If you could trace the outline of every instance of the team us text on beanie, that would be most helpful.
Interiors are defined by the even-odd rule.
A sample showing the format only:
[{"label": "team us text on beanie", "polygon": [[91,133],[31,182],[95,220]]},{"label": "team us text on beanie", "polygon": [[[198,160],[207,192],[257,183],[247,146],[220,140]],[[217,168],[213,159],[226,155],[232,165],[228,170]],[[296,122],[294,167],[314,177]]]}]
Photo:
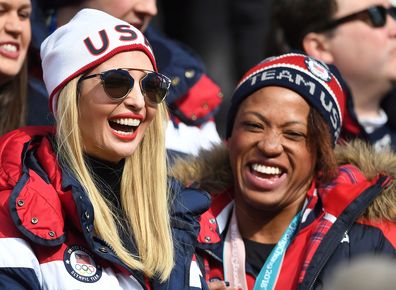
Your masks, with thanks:
[{"label": "team us text on beanie", "polygon": [[345,102],[345,95],[339,80],[336,78],[341,76],[333,65],[328,66],[321,62],[311,57],[298,53],[289,53],[280,56],[269,58],[250,69],[243,77],[233,94],[228,114],[226,134],[226,139],[231,136],[234,120],[239,106],[243,100],[256,91],[267,86],[280,86],[294,91],[300,95],[313,107],[318,110],[329,126],[333,139],[335,145],[340,133]]},{"label": "team us text on beanie", "polygon": [[60,27],[49,36],[45,40],[42,44],[40,53],[42,61],[43,77],[50,99],[50,106],[53,113],[55,113],[57,100],[60,90],[71,80],[77,76],[91,69],[115,55],[121,52],[139,50],[145,53],[150,59],[155,70],[157,70],[155,59],[151,48],[148,42],[142,33],[130,24],[101,11],[93,9],[83,9],[76,14],[68,23]]}]

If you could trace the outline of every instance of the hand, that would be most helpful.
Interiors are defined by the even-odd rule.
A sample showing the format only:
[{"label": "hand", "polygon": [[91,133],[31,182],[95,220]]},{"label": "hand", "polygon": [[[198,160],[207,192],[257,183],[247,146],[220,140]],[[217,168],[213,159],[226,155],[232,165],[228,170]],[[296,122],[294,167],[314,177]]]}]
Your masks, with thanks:
[{"label": "hand", "polygon": [[229,286],[229,282],[221,281],[215,281],[213,282],[208,282],[209,289],[212,290],[242,290],[237,288],[231,287]]}]

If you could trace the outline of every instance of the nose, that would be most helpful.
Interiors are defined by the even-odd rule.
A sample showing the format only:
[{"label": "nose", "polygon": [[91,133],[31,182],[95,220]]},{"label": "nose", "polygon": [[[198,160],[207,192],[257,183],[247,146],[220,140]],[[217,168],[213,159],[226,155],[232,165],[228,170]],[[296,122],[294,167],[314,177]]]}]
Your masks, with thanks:
[{"label": "nose", "polygon": [[283,149],[282,140],[282,135],[278,133],[271,130],[271,132],[269,132],[263,136],[261,140],[258,142],[257,146],[260,151],[267,156],[276,156],[282,153]]},{"label": "nose", "polygon": [[158,11],[156,3],[156,0],[142,0],[138,2],[135,7],[137,13],[141,13],[141,14],[153,17],[156,15],[157,15]]},{"label": "nose", "polygon": [[127,96],[123,101],[124,104],[129,107],[132,108],[133,111],[137,112],[144,108],[146,103],[145,102],[145,98],[140,88],[139,81],[135,80],[134,86]]},{"label": "nose", "polygon": [[17,12],[15,11],[11,11],[11,12],[7,14],[4,27],[5,31],[11,34],[17,35],[22,33],[22,24]]}]

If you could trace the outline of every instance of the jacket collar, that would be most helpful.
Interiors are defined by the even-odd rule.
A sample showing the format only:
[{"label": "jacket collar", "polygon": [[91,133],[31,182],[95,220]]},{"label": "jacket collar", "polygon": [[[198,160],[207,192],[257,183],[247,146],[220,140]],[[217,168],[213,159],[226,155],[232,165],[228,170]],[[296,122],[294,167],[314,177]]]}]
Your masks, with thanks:
[{"label": "jacket collar", "polygon": [[[390,151],[376,152],[373,147],[358,140],[352,142],[337,145],[336,152],[337,161],[340,167],[340,175],[336,182],[344,183],[343,190],[348,190],[347,182],[351,183],[350,187],[355,187],[355,182],[371,181],[374,182],[381,174],[390,177],[384,184],[390,186],[385,186],[362,215],[367,218],[373,220],[384,219],[390,221],[396,220],[396,212],[392,204],[396,204],[396,157],[395,153]],[[200,152],[199,156],[194,159],[177,160],[172,169],[173,176],[185,184],[190,184],[194,182],[214,196],[223,193],[233,182],[233,176],[229,162],[228,155],[228,149],[222,144],[216,146],[210,150]],[[355,180],[349,178],[349,173],[356,174],[360,177]],[[341,167],[348,164],[352,165],[353,170],[346,170],[347,167]]]}]

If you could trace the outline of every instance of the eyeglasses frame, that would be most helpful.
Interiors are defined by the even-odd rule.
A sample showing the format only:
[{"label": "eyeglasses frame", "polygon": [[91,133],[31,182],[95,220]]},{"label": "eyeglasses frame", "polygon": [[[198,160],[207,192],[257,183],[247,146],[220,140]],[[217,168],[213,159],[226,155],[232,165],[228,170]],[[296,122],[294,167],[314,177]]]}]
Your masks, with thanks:
[{"label": "eyeglasses frame", "polygon": [[[312,31],[316,32],[320,32],[327,31],[333,29],[342,24],[352,21],[356,20],[361,19],[368,16],[373,24],[372,26],[376,28],[386,26],[386,16],[389,14],[392,18],[396,20],[396,7],[394,6],[387,8],[381,5],[377,5],[373,6],[367,8],[345,16],[328,22],[317,26]],[[381,17],[385,18],[379,24],[379,19],[376,24],[373,17]]]},{"label": "eyeglasses frame", "polygon": [[[133,85],[132,85],[124,96],[120,98],[114,98],[109,95],[106,90],[104,84],[104,75],[109,72],[112,71],[125,71],[127,72],[135,70],[135,71],[139,71],[145,73],[145,74],[146,75],[139,79],[139,83],[140,89],[143,94],[146,98],[144,90],[142,88],[142,80],[150,73],[154,73],[159,75],[164,79],[166,80],[166,88],[168,92],[166,93],[162,99],[158,102],[150,100],[148,100],[152,103],[161,104],[159,103],[163,102],[167,95],[168,94],[171,83],[171,81],[168,77],[163,74],[151,70],[136,68],[118,68],[116,69],[112,69],[99,73],[88,75],[83,75],[78,81],[78,87],[80,83],[80,82],[85,81],[83,80],[94,78],[98,76],[100,77],[101,81],[101,83],[106,94],[112,100],[121,102],[122,101],[127,97],[133,88],[134,83]],[[129,79],[130,82],[135,82],[136,81],[128,72]]]}]

